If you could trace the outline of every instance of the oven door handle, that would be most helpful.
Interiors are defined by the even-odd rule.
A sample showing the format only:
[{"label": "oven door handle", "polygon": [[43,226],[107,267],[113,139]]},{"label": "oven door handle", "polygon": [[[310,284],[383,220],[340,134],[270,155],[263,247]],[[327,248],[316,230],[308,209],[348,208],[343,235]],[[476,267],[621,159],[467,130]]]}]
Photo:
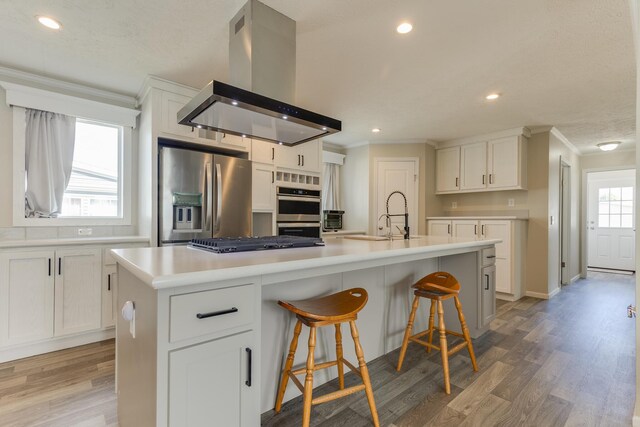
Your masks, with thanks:
[{"label": "oven door handle", "polygon": [[303,228],[313,228],[315,227],[320,228],[320,223],[277,223],[277,227],[282,228],[296,228],[294,227]]},{"label": "oven door handle", "polygon": [[304,197],[288,196],[284,196],[278,195],[277,198],[278,200],[289,201],[293,201],[312,202],[320,204],[321,200],[320,198],[310,197]]}]

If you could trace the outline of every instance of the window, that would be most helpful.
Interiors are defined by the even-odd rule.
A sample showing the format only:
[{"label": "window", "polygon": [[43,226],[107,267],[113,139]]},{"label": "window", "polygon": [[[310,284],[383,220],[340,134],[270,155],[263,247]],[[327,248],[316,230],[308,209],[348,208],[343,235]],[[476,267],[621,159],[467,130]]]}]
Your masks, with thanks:
[{"label": "window", "polygon": [[79,119],[76,121],[74,153],[70,180],[64,194],[61,217],[92,217],[115,218],[120,217],[122,209],[120,161],[121,157],[122,127]]},{"label": "window", "polygon": [[598,217],[598,226],[606,228],[632,228],[634,223],[633,217],[634,211],[633,187],[612,187],[610,188],[599,188],[599,194]]}]

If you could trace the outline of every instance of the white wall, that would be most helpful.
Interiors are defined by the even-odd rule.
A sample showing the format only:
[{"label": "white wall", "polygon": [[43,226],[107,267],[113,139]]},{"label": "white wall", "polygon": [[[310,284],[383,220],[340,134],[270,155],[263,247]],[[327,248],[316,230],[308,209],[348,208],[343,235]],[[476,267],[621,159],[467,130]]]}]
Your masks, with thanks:
[{"label": "white wall", "polygon": [[342,169],[341,184],[341,205],[345,211],[343,228],[350,230],[361,230],[368,231],[369,217],[369,145],[352,148],[345,149],[345,162]]}]

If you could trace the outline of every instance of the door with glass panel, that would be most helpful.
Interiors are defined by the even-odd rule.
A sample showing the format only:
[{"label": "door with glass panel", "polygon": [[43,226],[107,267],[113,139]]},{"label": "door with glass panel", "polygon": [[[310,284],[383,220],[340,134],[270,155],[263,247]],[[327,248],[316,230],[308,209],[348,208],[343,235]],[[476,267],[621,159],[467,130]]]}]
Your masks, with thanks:
[{"label": "door with glass panel", "polygon": [[635,230],[634,226],[635,208],[635,171],[631,170],[589,173],[588,180],[588,255],[588,267],[635,271]]}]

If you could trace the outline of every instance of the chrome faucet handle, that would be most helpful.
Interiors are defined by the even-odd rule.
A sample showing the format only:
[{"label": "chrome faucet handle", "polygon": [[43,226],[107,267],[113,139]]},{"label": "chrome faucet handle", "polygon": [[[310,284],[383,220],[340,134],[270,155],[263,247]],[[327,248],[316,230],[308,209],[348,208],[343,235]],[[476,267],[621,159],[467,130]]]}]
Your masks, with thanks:
[{"label": "chrome faucet handle", "polygon": [[400,234],[404,236],[406,233],[406,231],[402,229],[397,225],[394,226],[397,228],[400,233]]}]

